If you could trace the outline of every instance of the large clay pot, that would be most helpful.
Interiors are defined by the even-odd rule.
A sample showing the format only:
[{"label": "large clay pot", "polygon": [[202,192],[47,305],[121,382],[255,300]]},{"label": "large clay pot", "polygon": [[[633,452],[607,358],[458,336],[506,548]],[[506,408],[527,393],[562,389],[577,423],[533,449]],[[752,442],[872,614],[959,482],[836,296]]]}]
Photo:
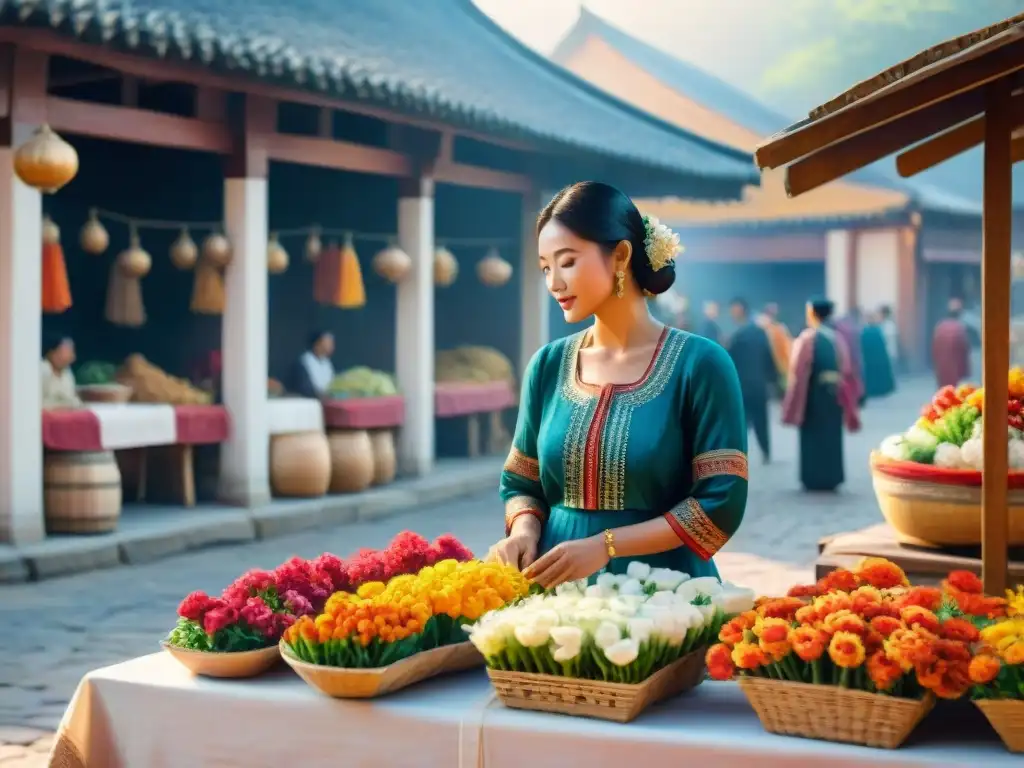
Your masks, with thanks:
[{"label": "large clay pot", "polygon": [[300,497],[318,497],[326,494],[331,478],[331,455],[326,435],[319,431],[298,432],[271,436],[270,449],[270,483],[275,496]]},{"label": "large clay pot", "polygon": [[363,491],[370,487],[374,479],[375,470],[372,444],[368,432],[364,430],[332,430],[328,435],[331,464],[331,478],[329,487],[330,493],[347,493]]},{"label": "large clay pot", "polygon": [[393,481],[396,475],[397,462],[393,432],[389,430],[375,430],[370,433],[374,465],[373,485],[380,485],[387,484]]}]

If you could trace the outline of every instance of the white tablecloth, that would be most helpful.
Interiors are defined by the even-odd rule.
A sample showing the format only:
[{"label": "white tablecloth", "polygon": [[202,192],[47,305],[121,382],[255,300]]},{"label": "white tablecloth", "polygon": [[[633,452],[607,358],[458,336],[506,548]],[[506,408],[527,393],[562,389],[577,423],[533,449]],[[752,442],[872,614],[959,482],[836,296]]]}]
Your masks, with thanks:
[{"label": "white tablecloth", "polygon": [[100,442],[105,450],[117,450],[147,446],[172,445],[177,442],[177,427],[175,410],[172,406],[164,404],[126,403],[89,403],[85,407],[96,416],[100,426]]},{"label": "white tablecloth", "polygon": [[323,405],[319,400],[308,398],[287,397],[289,398],[268,398],[268,429],[270,435],[275,435],[315,431],[324,432]]},{"label": "white tablecloth", "polygon": [[63,745],[73,744],[81,763],[58,763],[64,768],[120,768],[203,767],[278,768],[283,765],[323,768],[562,768],[575,764],[592,768],[738,768],[747,764],[763,768],[819,768],[938,766],[1022,766],[1022,757],[1009,754],[970,703],[956,704],[956,713],[934,711],[907,747],[892,752],[766,734],[735,684],[705,683],[694,692],[654,708],[629,725],[505,709],[494,697],[482,669],[431,681],[376,701],[336,701],[316,693],[284,666],[258,679],[233,681],[195,678],[167,654],[158,653],[92,672],[83,679],[62,723]]}]

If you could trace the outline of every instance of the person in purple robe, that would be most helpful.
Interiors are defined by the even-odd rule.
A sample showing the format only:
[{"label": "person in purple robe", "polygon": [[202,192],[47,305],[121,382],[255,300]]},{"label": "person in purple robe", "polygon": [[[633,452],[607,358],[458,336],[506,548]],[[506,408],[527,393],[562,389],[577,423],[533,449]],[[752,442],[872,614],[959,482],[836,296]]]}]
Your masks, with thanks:
[{"label": "person in purple robe", "polygon": [[851,385],[856,396],[856,402],[862,407],[866,399],[863,374],[863,363],[861,351],[861,339],[862,329],[861,314],[858,307],[853,307],[846,316],[836,321],[833,326],[836,332],[843,338],[846,347],[849,351],[851,371]]}]

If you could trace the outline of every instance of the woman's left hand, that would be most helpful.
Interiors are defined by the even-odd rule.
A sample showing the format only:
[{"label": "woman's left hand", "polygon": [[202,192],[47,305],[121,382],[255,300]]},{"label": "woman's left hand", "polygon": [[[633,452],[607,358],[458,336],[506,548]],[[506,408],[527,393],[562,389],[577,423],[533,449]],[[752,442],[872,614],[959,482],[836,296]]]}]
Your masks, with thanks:
[{"label": "woman's left hand", "polygon": [[565,582],[588,578],[606,566],[609,561],[608,551],[602,537],[593,537],[565,542],[557,545],[538,559],[524,571],[524,576],[545,588],[549,589]]}]

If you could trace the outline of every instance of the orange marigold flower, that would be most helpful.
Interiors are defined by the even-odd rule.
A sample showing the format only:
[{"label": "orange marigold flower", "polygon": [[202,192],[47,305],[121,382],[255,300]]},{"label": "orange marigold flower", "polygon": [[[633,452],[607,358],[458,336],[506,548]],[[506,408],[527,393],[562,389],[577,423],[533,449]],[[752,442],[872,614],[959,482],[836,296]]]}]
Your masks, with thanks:
[{"label": "orange marigold flower", "polygon": [[941,590],[935,587],[915,586],[899,597],[897,601],[899,608],[915,605],[933,611],[937,611],[941,605],[943,597]]},{"label": "orange marigold flower", "polygon": [[783,598],[775,598],[765,601],[757,606],[757,613],[761,616],[767,618],[780,618],[788,621],[792,621],[797,611],[808,604],[805,601],[794,597],[785,597]]},{"label": "orange marigold flower", "polygon": [[975,574],[969,571],[961,570],[956,570],[949,573],[946,580],[943,581],[943,588],[947,591],[954,592],[956,591],[980,595],[983,593],[983,585],[981,579]]},{"label": "orange marigold flower", "polygon": [[905,628],[905,624],[900,619],[885,615],[881,615],[875,617],[870,620],[870,627],[879,633],[882,637],[887,638],[896,630]]},{"label": "orange marigold flower", "polygon": [[825,631],[831,633],[840,632],[847,632],[862,636],[867,633],[867,625],[863,619],[847,609],[844,609],[833,613],[827,616],[824,622],[824,627]]},{"label": "orange marigold flower", "polygon": [[819,596],[821,592],[817,584],[808,584],[806,585],[796,585],[790,588],[786,595],[789,597],[802,598]]},{"label": "orange marigold flower", "polygon": [[870,655],[879,650],[884,648],[884,644],[885,638],[877,631],[869,627],[862,639],[865,646],[866,652]]},{"label": "orange marigold flower", "polygon": [[950,618],[941,623],[940,635],[946,639],[966,643],[971,643],[976,641],[979,637],[979,630],[970,621],[960,618]]},{"label": "orange marigold flower", "polygon": [[963,695],[971,685],[969,670],[971,658],[970,650],[964,644],[947,640],[937,639],[932,645],[932,657],[914,665],[919,683],[934,692],[937,697],[947,699],[955,699]]},{"label": "orange marigold flower", "polygon": [[913,629],[924,629],[933,634],[938,634],[941,626],[940,621],[934,612],[916,605],[904,607],[899,614],[907,626]]},{"label": "orange marigold flower", "polygon": [[999,643],[999,652],[1005,662],[1009,665],[1015,666],[1024,665],[1024,639],[1020,636],[1014,636]]},{"label": "orange marigold flower", "polygon": [[829,644],[828,651],[830,657],[836,665],[845,668],[852,668],[857,667],[864,663],[866,655],[866,650],[860,637],[854,633],[839,631],[834,634]]},{"label": "orange marigold flower", "polygon": [[825,651],[828,641],[828,636],[816,628],[805,626],[790,629],[789,642],[793,650],[802,661],[810,663],[820,658]]},{"label": "orange marigold flower", "polygon": [[813,605],[816,607],[818,616],[823,619],[832,614],[840,611],[852,609],[852,601],[847,593],[843,592],[836,592],[825,595],[814,600]]},{"label": "orange marigold flower", "polygon": [[731,655],[731,649],[723,643],[719,643],[710,647],[706,654],[706,664],[709,674],[713,679],[722,681],[731,679],[735,673],[735,666],[733,663]]},{"label": "orange marigold flower", "polygon": [[901,568],[885,558],[874,558],[870,557],[864,559],[857,568],[856,575],[859,580],[880,589],[902,586],[909,586],[909,581]]},{"label": "orange marigold flower", "polygon": [[811,625],[817,624],[820,620],[818,609],[816,605],[807,605],[797,610],[795,614],[794,619],[797,623]]},{"label": "orange marigold flower", "polygon": [[759,648],[773,661],[779,661],[787,655],[791,649],[788,639],[789,633],[789,624],[785,619],[775,618],[766,618],[759,621],[753,630],[759,639]]},{"label": "orange marigold flower", "polygon": [[996,678],[1001,671],[1002,665],[997,657],[987,654],[982,654],[974,657],[969,664],[969,675],[971,682],[981,685],[987,684]]},{"label": "orange marigold flower", "polygon": [[748,642],[740,642],[732,649],[731,656],[731,660],[737,668],[747,670],[753,670],[763,665],[768,663],[768,659],[764,653],[757,644]]},{"label": "orange marigold flower", "polygon": [[1004,598],[994,597],[988,597],[978,594],[957,591],[952,593],[961,612],[967,615],[992,619],[1001,618],[1006,615],[1006,602]]},{"label": "orange marigold flower", "polygon": [[832,592],[850,592],[857,588],[860,583],[856,575],[851,571],[844,569],[836,569],[818,580],[817,587],[821,594],[826,594]]},{"label": "orange marigold flower", "polygon": [[869,678],[879,691],[888,691],[904,674],[902,667],[896,662],[889,658],[883,650],[877,650],[868,657],[866,667]]},{"label": "orange marigold flower", "polygon": [[756,614],[752,611],[748,611],[735,617],[724,624],[719,633],[718,639],[722,642],[732,646],[734,646],[744,640],[744,631],[752,629],[756,620]]},{"label": "orange marigold flower", "polygon": [[931,639],[927,637],[921,632],[910,629],[897,629],[886,639],[884,647],[888,657],[899,664],[905,672],[914,668],[915,664],[928,661],[933,655]]}]

